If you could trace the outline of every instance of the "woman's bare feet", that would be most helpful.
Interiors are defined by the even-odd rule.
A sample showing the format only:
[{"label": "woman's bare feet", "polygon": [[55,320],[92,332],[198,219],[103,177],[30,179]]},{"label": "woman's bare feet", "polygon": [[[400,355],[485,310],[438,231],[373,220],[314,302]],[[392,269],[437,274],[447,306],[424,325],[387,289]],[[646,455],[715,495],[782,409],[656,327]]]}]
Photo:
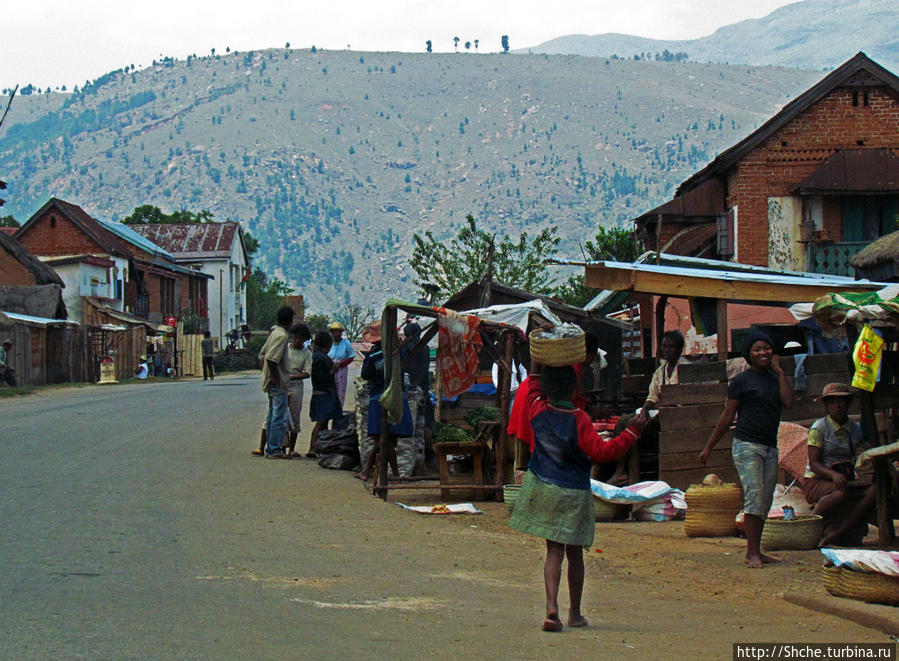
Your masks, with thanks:
[{"label": "woman's bare feet", "polygon": [[358,473],[354,473],[354,477],[363,481],[367,481],[368,477],[368,475],[364,473],[360,472]]},{"label": "woman's bare feet", "polygon": [[762,568],[764,564],[772,564],[781,563],[780,559],[760,553],[758,556],[746,556],[744,561],[748,568]]}]

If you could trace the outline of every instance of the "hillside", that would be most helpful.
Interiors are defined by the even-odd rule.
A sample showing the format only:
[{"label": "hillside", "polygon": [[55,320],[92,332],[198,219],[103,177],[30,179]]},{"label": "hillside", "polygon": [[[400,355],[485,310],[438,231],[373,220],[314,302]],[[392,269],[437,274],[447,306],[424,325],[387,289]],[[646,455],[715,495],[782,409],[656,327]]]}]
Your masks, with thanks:
[{"label": "hillside", "polygon": [[762,18],[743,21],[720,28],[711,35],[699,39],[674,41],[656,40],[620,34],[582,35],[563,36],[526,49],[522,52],[608,57],[615,55],[626,58],[645,53],[687,53],[690,60],[700,62],[783,66],[817,70],[835,68],[861,50],[892,71],[899,71],[899,13],[895,0],[803,0],[780,8]]},{"label": "hillside", "polygon": [[389,295],[414,296],[413,276],[406,264],[413,232],[429,229],[443,237],[454,235],[469,212],[486,228],[513,234],[553,224],[564,238],[564,255],[580,255],[577,245],[593,235],[597,226],[619,223],[665,200],[676,184],[766,120],[785,103],[820,78],[820,74],[778,68],[628,61],[560,56],[330,52],[274,49],[161,62],[143,71],[113,72],[76,93],[17,97],[0,135],[0,176],[9,183],[4,210],[23,222],[52,195],[74,202],[99,218],[118,220],[140,204],[211,211],[217,220],[238,219],[262,242],[258,263],[305,294],[312,310],[329,312],[349,300],[376,307]]}]

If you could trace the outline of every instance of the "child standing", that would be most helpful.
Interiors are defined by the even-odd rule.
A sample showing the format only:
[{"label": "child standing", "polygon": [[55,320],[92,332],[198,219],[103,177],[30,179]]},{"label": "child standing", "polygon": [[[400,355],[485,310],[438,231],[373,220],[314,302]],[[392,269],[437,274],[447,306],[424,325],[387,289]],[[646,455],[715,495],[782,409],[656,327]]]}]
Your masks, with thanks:
[{"label": "child standing", "polygon": [[761,568],[764,564],[780,561],[761,552],[760,542],[765,520],[771,507],[777,478],[778,462],[777,440],[782,408],[793,408],[794,396],[769,336],[761,331],[753,331],[745,340],[743,356],[750,368],[737,375],[729,384],[725,407],[699,459],[699,465],[704,468],[713,448],[728,429],[738,413],[732,444],[732,457],[742,486],[744,498],[745,528],[747,543],[745,561],[749,568]]},{"label": "child standing", "polygon": [[563,559],[567,557],[570,600],[568,627],[586,627],[587,619],[581,614],[581,601],[585,576],[583,549],[594,543],[595,517],[590,481],[591,463],[613,461],[635,443],[646,424],[646,415],[637,416],[618,437],[605,441],[598,436],[587,414],[571,404],[577,385],[576,372],[571,366],[559,367],[545,367],[539,377],[532,375],[525,381],[531,425],[534,437],[534,447],[509,524],[517,530],[546,539],[547,550],[544,571],[546,598],[546,615],[542,627],[544,631],[561,631],[563,626],[558,613],[558,596]]},{"label": "child standing", "polygon": [[337,369],[333,361],[327,356],[332,344],[331,334],[327,331],[319,331],[315,336],[312,346],[311,382],[313,391],[310,403],[310,418],[315,424],[311,433],[309,450],[306,454],[306,458],[317,458],[316,443],[317,437],[322,428],[327,429],[330,421],[335,420],[342,417],[343,413],[338,397],[334,375]]}]

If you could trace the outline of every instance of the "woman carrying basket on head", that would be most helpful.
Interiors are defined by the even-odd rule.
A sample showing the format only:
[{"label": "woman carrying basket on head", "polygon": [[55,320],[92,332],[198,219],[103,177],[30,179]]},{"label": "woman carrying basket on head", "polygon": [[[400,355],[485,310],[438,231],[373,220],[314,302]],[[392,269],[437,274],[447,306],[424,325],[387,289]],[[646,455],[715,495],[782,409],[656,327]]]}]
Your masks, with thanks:
[{"label": "woman carrying basket on head", "polygon": [[577,377],[573,366],[545,366],[538,375],[533,374],[525,381],[527,385],[529,413],[534,436],[534,447],[509,524],[517,530],[546,539],[546,557],[544,565],[546,612],[542,629],[546,631],[561,631],[563,626],[559,617],[558,596],[563,561],[567,556],[570,605],[567,622],[570,627],[587,627],[587,620],[580,611],[585,574],[583,548],[593,543],[595,528],[593,497],[590,487],[591,462],[613,461],[635,443],[646,424],[646,417],[641,414],[617,437],[606,442],[598,436],[588,415],[571,403],[576,391]]}]

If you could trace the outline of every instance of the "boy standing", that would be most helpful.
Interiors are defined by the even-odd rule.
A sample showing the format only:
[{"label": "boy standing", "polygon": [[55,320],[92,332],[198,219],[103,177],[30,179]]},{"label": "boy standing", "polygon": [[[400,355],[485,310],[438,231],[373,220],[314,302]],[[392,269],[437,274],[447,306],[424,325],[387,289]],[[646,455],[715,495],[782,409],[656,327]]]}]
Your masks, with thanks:
[{"label": "boy standing", "polygon": [[290,307],[284,306],[277,311],[277,325],[273,327],[270,334],[260,352],[259,358],[262,363],[262,390],[267,393],[269,401],[267,424],[267,439],[264,457],[275,459],[287,459],[291,458],[282,450],[283,439],[288,427],[288,385],[289,381],[288,344],[288,330],[293,322],[294,312]]}]

